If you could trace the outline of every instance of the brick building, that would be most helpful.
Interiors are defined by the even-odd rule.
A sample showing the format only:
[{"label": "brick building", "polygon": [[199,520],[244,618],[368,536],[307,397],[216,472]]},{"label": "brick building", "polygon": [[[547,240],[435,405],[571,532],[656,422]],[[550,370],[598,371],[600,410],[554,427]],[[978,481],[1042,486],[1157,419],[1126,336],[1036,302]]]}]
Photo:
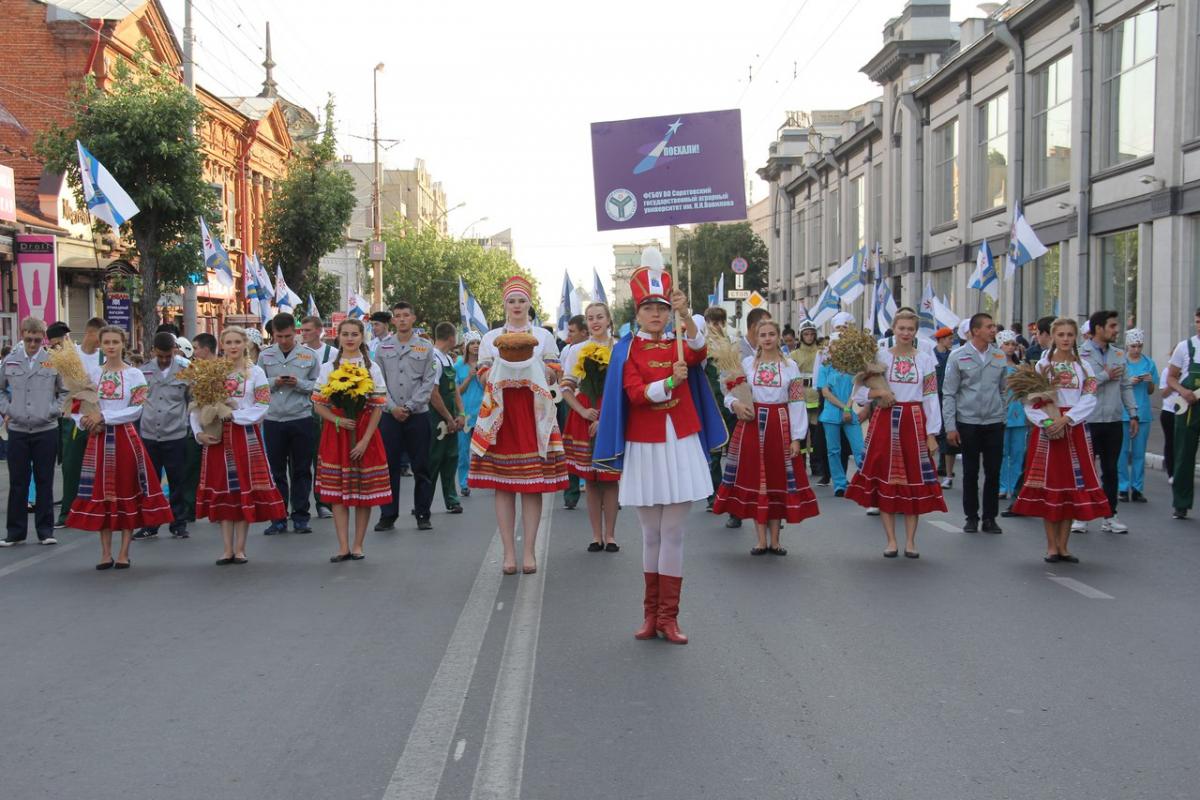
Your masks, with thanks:
[{"label": "brick building", "polygon": [[[114,77],[117,60],[130,58],[142,40],[148,41],[154,61],[182,79],[182,51],[159,0],[5,0],[5,23],[0,29],[0,100],[8,114],[0,114],[0,162],[14,169],[18,224],[11,232],[0,226],[0,336],[10,333],[16,317],[16,287],[12,259],[4,260],[14,232],[47,232],[58,236],[58,317],[72,324],[103,312],[108,273],[136,269],[123,259],[122,243],[112,236],[93,238],[61,175],[47,175],[33,151],[37,135],[51,124],[67,124],[70,92],[90,73],[103,89]],[[234,288],[221,287],[214,279],[198,289],[198,328],[215,332],[224,315],[242,310],[242,263],[261,243],[264,215],[276,182],[284,178],[293,147],[292,132],[315,129],[313,115],[275,95],[268,53],[263,93],[256,97],[220,97],[198,85],[195,92],[206,113],[199,132],[205,157],[204,175],[221,201],[224,237],[238,281]],[[182,314],[180,296],[167,294],[163,314],[170,319]]]}]

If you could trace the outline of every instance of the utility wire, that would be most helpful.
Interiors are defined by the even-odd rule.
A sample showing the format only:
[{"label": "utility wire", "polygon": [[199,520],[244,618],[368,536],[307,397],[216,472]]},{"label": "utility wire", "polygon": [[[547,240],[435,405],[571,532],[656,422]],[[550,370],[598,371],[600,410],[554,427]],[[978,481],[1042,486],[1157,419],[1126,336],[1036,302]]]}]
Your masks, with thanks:
[{"label": "utility wire", "polygon": [[751,71],[751,78],[743,89],[734,107],[740,107],[742,101],[751,88],[753,75],[761,73],[763,68],[779,46],[799,17],[808,3],[808,0],[803,0],[800,6],[797,10],[767,53],[758,63],[756,67]]}]

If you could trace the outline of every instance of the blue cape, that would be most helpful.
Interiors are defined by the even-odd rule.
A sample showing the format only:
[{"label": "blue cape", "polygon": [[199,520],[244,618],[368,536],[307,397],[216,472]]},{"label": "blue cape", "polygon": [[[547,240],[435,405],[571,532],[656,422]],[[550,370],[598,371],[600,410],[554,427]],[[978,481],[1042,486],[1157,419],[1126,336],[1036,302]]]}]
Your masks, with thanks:
[{"label": "blue cape", "polygon": [[[601,413],[593,448],[593,466],[597,471],[622,472],[625,447],[625,430],[629,402],[623,386],[623,373],[633,338],[633,334],[627,334],[614,346],[606,374]],[[689,390],[701,424],[700,439],[706,453],[724,446],[728,439],[728,432],[702,366],[693,364],[688,371]]]}]

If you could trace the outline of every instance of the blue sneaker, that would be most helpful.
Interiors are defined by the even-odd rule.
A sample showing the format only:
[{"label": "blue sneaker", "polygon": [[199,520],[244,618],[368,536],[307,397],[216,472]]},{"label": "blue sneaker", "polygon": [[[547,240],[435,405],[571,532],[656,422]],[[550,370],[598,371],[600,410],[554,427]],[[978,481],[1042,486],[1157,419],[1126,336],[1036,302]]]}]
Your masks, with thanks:
[{"label": "blue sneaker", "polygon": [[294,533],[301,534],[307,534],[313,532],[308,519],[293,519],[292,524]]},{"label": "blue sneaker", "polygon": [[287,532],[287,525],[286,520],[282,521],[273,521],[264,531],[264,535],[268,536],[285,533]]}]

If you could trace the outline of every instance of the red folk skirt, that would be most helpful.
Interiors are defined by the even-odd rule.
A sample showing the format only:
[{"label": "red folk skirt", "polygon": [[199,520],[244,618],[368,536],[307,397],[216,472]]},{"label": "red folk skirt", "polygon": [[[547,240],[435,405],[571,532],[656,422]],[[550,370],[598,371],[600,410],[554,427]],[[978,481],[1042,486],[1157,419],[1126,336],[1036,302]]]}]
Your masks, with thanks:
[{"label": "red folk skirt", "polygon": [[[581,479],[588,481],[617,482],[620,478],[620,473],[605,471],[598,471],[593,468],[592,456],[593,440],[589,432],[590,422],[571,409],[568,416],[562,436],[567,471]],[[576,392],[576,398],[583,407],[600,409],[602,405],[602,398],[598,398],[594,407],[586,395]]]},{"label": "red folk skirt", "polygon": [[[1049,521],[1077,520],[1083,521],[1112,516],[1111,509],[1097,477],[1090,438],[1083,424],[1068,426],[1065,437],[1055,440],[1045,437],[1041,428],[1031,429],[1025,465],[1024,482],[1013,506],[1014,511],[1025,516],[1040,517]],[[1060,410],[1064,415],[1070,407],[1064,407]]]},{"label": "red folk skirt", "polygon": [[795,524],[820,513],[807,477],[802,456],[790,457],[791,428],[787,404],[755,404],[755,422],[738,421],[730,440],[726,465],[713,507],[713,514],[728,513],[740,519],[752,519],[761,525],[776,519]]},{"label": "red folk skirt", "polygon": [[136,428],[132,423],[104,426],[103,432],[89,435],[80,473],[78,493],[69,511],[67,525],[75,529],[93,531],[133,530],[145,527],[151,528],[174,522],[174,517]]},{"label": "red folk skirt", "polygon": [[468,487],[519,493],[543,493],[560,491],[567,487],[568,481],[561,436],[556,426],[551,433],[545,458],[539,455],[532,391],[528,387],[503,388],[503,419],[497,432],[496,441],[482,456],[472,453],[468,475]]},{"label": "red folk skirt", "polygon": [[[366,428],[373,411],[369,406],[356,418],[357,429],[354,433],[323,420],[318,455],[316,482],[316,495],[325,504],[363,507],[384,505],[391,502],[392,496],[386,453],[379,430],[374,431],[362,458],[357,461],[351,461],[350,452],[354,445],[352,433],[357,434]],[[337,409],[331,409],[335,415],[342,415]]]},{"label": "red folk skirt", "polygon": [[227,420],[223,426],[221,441],[214,445],[205,445],[202,452],[201,473],[196,502],[196,519],[207,517],[212,521],[232,521],[259,522],[283,519],[287,516],[286,508],[272,478],[265,452],[260,426],[242,426]]},{"label": "red folk skirt", "polygon": [[914,515],[947,510],[934,463],[927,446],[927,434],[922,404],[918,402],[894,403],[890,408],[876,408],[870,422],[866,439],[864,462],[849,484],[845,496],[864,507],[877,507],[883,513]]}]

